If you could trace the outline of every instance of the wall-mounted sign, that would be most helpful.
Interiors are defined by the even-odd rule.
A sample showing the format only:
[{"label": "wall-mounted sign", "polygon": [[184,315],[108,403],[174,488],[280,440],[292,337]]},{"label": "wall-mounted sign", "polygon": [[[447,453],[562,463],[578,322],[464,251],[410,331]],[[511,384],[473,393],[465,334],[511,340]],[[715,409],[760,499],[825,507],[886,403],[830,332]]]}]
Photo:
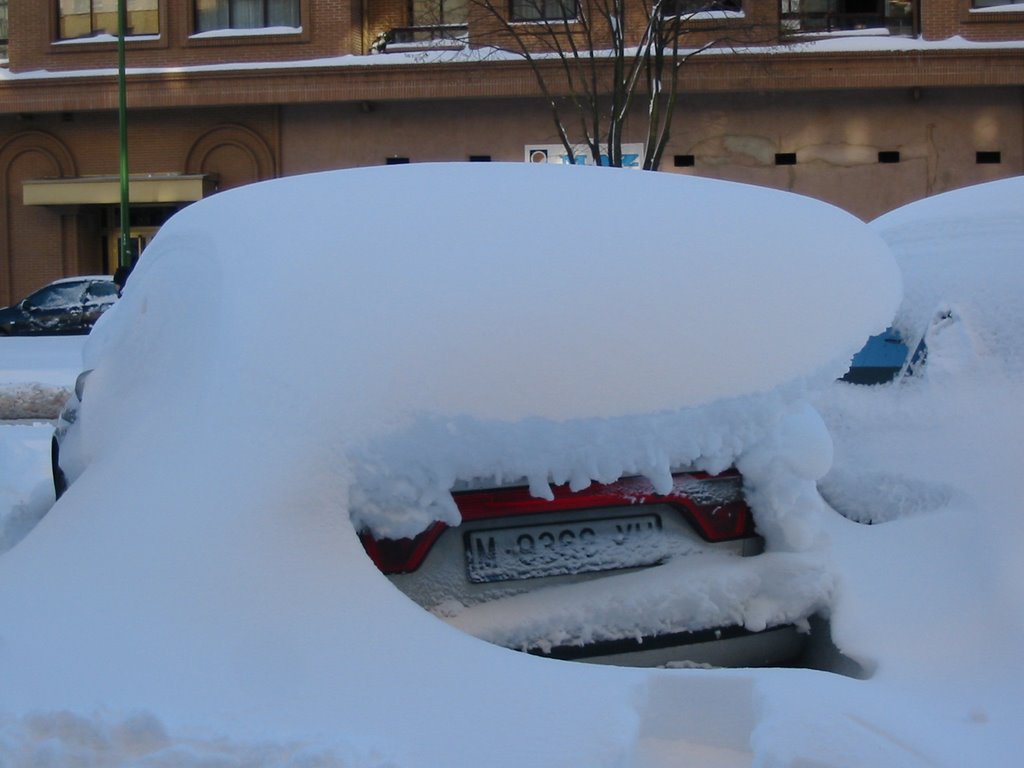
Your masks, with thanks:
[{"label": "wall-mounted sign", "polygon": [[[525,161],[531,163],[571,164],[571,160],[564,146],[560,144],[532,144],[525,146]],[[623,158],[622,167],[641,169],[644,151],[643,143],[624,143],[622,147]],[[574,145],[575,164],[584,165],[595,165],[592,154],[586,145]],[[607,145],[602,144],[599,165],[609,166],[607,151]]]}]

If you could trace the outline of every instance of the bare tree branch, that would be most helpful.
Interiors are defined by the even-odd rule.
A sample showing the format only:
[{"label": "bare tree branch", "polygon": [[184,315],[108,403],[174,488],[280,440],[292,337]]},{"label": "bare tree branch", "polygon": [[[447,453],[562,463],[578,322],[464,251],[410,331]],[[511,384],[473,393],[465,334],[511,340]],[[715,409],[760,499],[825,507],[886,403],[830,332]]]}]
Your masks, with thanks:
[{"label": "bare tree branch", "polygon": [[[576,163],[576,147],[586,146],[595,162],[620,167],[626,160],[623,149],[630,121],[638,120],[637,97],[645,99],[644,127],[631,133],[643,137],[642,168],[658,170],[671,135],[673,120],[677,112],[683,65],[691,58],[717,46],[728,45],[729,36],[738,34],[750,39],[755,25],[738,16],[718,11],[701,17],[699,39],[690,47],[683,46],[697,12],[718,7],[715,0],[643,0],[640,7],[631,0],[467,0],[470,46],[513,54],[522,58],[531,69],[569,162]],[[715,30],[716,18],[722,20],[721,29]]]}]

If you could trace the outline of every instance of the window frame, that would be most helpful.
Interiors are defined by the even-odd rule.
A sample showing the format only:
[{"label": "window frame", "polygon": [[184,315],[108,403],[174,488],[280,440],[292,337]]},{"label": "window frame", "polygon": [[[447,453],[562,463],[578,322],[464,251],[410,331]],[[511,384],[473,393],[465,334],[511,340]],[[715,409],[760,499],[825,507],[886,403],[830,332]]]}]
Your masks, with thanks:
[{"label": "window frame", "polygon": [[661,7],[661,14],[663,18],[673,18],[678,17],[686,19],[690,19],[697,16],[699,21],[701,16],[718,15],[724,18],[732,18],[744,15],[745,11],[743,0],[683,0],[665,0]]},{"label": "window frame", "polygon": [[292,31],[285,31],[278,33],[266,33],[264,28],[247,28],[235,29],[229,28],[202,31],[197,28],[197,0],[190,0],[188,4],[188,34],[183,46],[199,48],[208,47],[220,47],[228,45],[247,46],[269,44],[286,44],[307,43],[312,39],[310,18],[310,0],[297,0],[299,8],[299,26]]},{"label": "window frame", "polygon": [[[578,20],[580,13],[580,0],[509,0],[508,11],[508,16],[510,23],[520,24],[539,23],[570,23]],[[546,9],[549,5],[562,7],[571,5],[573,11],[572,15],[547,15]],[[540,15],[530,18],[519,16],[516,11],[518,5],[536,9]]]},{"label": "window frame", "polygon": [[[246,27],[237,27],[231,26],[232,0],[213,0],[219,4],[227,5],[226,11],[228,18],[228,26],[205,29],[199,29],[199,0],[194,0],[191,4],[192,14],[192,22],[191,26],[194,34],[198,35],[208,33],[229,34],[233,33],[244,34],[252,34],[257,31],[280,27],[286,25],[275,25],[269,23],[268,15],[270,11],[270,3],[274,0],[258,0],[261,6],[263,21],[260,26]],[[303,28],[303,0],[291,0],[295,5],[298,17],[298,24],[294,27],[288,27],[297,31]]]},{"label": "window frame", "polygon": [[[470,0],[429,0],[430,4],[438,8],[436,18],[417,19],[417,0],[408,0],[408,12],[409,26],[413,28],[430,27],[463,27],[468,25],[470,10]],[[459,18],[453,21],[448,17],[455,13]],[[462,13],[457,13],[461,7]]]},{"label": "window frame", "polygon": [[[117,49],[116,29],[112,37],[102,37],[60,38],[60,17],[59,0],[52,0],[46,3],[48,14],[48,28],[51,33],[49,52],[55,55],[79,55],[86,51],[91,53],[113,51]],[[168,0],[158,0],[158,12],[159,34],[151,33],[125,36],[126,47],[132,50],[165,49],[169,46]]]},{"label": "window frame", "polygon": [[[978,24],[1005,24],[1012,25],[1024,23],[1024,11],[1018,10],[1003,10],[1011,6],[1018,8],[1024,4],[1024,0],[1009,0],[998,5],[986,6],[976,6],[974,0],[961,0],[961,21],[965,23]],[[1011,33],[1016,34],[1019,30],[1013,29]]]},{"label": "window frame", "polygon": [[9,41],[8,37],[9,33],[9,0],[0,0],[0,6],[4,9],[0,17],[0,59],[6,59],[6,47]]},{"label": "window frame", "polygon": [[[50,5],[54,12],[53,26],[55,43],[87,43],[101,35],[118,36],[118,30],[115,23],[115,29],[96,29],[94,22],[96,11],[94,7],[99,0],[85,0],[89,3],[90,31],[83,35],[65,37],[62,33],[62,22],[65,17],[61,8],[61,0],[55,0]],[[155,31],[134,32],[126,30],[125,40],[155,40],[163,38],[167,23],[166,12],[166,0],[156,0],[156,17],[157,27]],[[103,40],[96,41],[102,43],[109,41]]]}]

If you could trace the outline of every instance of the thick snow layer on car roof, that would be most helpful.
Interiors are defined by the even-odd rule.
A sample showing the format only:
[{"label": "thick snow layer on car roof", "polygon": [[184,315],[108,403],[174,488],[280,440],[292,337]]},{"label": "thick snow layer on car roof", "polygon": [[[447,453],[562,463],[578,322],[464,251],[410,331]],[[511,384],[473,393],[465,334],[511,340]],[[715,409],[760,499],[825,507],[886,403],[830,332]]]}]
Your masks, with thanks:
[{"label": "thick snow layer on car roof", "polygon": [[1024,369],[1024,296],[1019,289],[1024,281],[1022,246],[1024,242],[1024,177],[1015,177],[959,189],[912,203],[874,220],[871,225],[891,246],[906,279],[906,294],[895,321],[913,345],[928,331],[930,368],[997,363],[1019,371]]},{"label": "thick snow layer on car roof", "polygon": [[310,368],[305,344],[292,340],[298,328],[309,341],[333,340],[316,358],[317,374],[334,374],[332,390],[381,412],[420,411],[494,419],[601,417],[675,408],[766,390],[829,365],[839,370],[897,299],[896,273],[884,244],[850,215],[814,200],[766,189],[675,175],[527,165],[428,165],[370,168],[284,179],[224,193],[186,210],[163,229],[143,264],[143,272],[202,268],[192,296],[177,296],[182,308],[208,301],[212,319],[229,318],[233,340],[292,341],[275,354],[285,363]]},{"label": "thick snow layer on car roof", "polygon": [[146,417],[132,412],[133,401],[159,391],[168,407],[194,411],[200,403],[237,402],[241,390],[255,393],[245,412],[274,434],[293,433],[329,477],[342,464],[334,455],[343,443],[357,521],[389,535],[413,535],[433,519],[458,521],[447,491],[457,479],[527,477],[542,495],[549,480],[581,486],[627,473],[643,473],[663,488],[672,465],[701,464],[720,471],[775,422],[797,379],[839,376],[867,336],[888,324],[899,297],[899,276],[885,244],[858,219],[820,202],[774,190],[676,175],[516,164],[439,164],[350,170],[277,180],[221,194],[184,210],[162,229],[136,271],[115,316],[106,320],[87,350],[98,384],[86,418],[105,424]]}]

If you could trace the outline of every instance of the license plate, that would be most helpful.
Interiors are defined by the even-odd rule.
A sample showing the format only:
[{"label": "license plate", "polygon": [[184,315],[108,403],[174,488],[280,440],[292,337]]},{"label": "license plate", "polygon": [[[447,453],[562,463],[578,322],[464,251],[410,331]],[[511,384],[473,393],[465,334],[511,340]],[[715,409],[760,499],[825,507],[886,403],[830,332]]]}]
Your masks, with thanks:
[{"label": "license plate", "polygon": [[656,513],[582,521],[473,531],[465,533],[467,572],[470,582],[480,583],[537,578],[653,565],[666,558],[666,548],[661,532],[661,518]]}]

